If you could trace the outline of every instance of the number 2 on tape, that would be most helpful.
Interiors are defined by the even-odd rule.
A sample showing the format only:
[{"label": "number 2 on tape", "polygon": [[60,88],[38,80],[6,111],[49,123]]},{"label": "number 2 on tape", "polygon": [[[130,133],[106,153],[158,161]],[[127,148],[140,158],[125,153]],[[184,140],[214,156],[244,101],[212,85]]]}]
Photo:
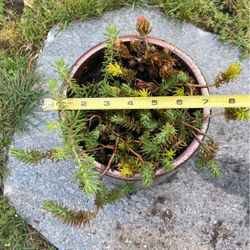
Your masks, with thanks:
[{"label": "number 2 on tape", "polygon": [[183,104],[183,100],[179,99],[176,101],[177,106],[178,105],[182,105]]}]

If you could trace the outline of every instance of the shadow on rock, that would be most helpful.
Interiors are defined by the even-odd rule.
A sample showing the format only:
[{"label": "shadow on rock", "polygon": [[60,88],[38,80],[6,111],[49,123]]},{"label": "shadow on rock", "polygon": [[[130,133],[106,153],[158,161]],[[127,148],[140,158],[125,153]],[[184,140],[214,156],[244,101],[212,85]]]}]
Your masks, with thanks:
[{"label": "shadow on rock", "polygon": [[217,179],[212,178],[210,173],[207,171],[200,172],[201,177],[206,181],[212,182],[215,186],[220,188],[224,190],[226,192],[232,194],[241,196],[246,198],[246,201],[244,205],[248,207],[249,201],[249,164],[246,162],[241,162],[240,163],[238,159],[229,158],[231,159],[219,160],[218,159],[218,163],[221,168],[222,172],[222,176]]}]

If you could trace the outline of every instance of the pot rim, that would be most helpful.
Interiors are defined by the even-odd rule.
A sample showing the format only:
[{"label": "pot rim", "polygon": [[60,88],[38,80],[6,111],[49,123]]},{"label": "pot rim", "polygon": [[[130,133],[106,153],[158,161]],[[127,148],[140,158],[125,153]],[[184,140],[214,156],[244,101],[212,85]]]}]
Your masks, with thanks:
[{"label": "pot rim", "polygon": [[[199,85],[207,86],[206,81],[201,71],[197,65],[192,58],[183,51],[172,44],[163,40],[157,38],[151,37],[147,37],[147,41],[152,44],[165,48],[169,49],[173,54],[185,62],[194,75]],[[200,145],[198,141],[195,138],[191,143],[185,150],[185,151],[174,160],[174,167],[172,170],[168,171],[163,168],[158,169],[155,174],[155,178],[174,172],[180,167],[188,160],[189,160],[194,153],[198,150]],[[106,47],[106,42],[102,42],[92,47],[80,56],[74,63],[70,69],[70,72],[73,78],[77,71],[82,64],[90,57],[102,50]],[[128,181],[132,181],[141,180],[141,175],[138,173],[131,177],[124,177],[120,176],[120,172],[117,170],[110,170],[109,168],[105,175],[117,179]],[[123,36],[119,36],[122,42],[130,42],[133,40],[140,40],[142,39],[134,35],[127,35]],[[209,126],[210,118],[204,119],[200,130],[205,133],[207,132]],[[105,170],[106,166],[102,164],[95,160],[96,170],[101,173]],[[211,112],[211,108],[203,108],[203,118],[208,117]],[[67,95],[67,87],[65,83],[63,83],[61,88],[63,97]],[[202,95],[207,96],[210,94],[208,88],[201,88]],[[199,139],[203,141],[204,135],[198,135]]]}]

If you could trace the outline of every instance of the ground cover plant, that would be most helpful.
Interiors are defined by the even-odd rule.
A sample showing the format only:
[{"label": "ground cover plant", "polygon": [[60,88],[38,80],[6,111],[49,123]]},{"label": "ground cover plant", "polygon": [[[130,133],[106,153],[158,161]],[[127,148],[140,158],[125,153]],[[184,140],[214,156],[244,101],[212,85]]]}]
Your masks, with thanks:
[{"label": "ground cover plant", "polygon": [[[66,160],[71,160],[78,166],[75,176],[79,183],[81,189],[85,195],[93,195],[95,207],[93,211],[88,210],[74,211],[54,201],[45,201],[44,207],[65,222],[74,225],[83,225],[89,223],[97,214],[102,207],[120,200],[124,196],[134,191],[133,183],[120,185],[110,190],[107,184],[102,181],[105,174],[109,169],[118,170],[121,177],[132,177],[136,174],[140,174],[142,179],[142,186],[147,187],[153,183],[157,169],[164,168],[168,171],[174,170],[174,159],[183,152],[194,139],[200,143],[201,149],[201,156],[198,162],[198,168],[202,169],[207,166],[214,177],[219,177],[221,172],[214,158],[219,147],[210,136],[200,130],[202,122],[210,117],[203,117],[201,109],[173,109],[102,111],[98,110],[92,111],[69,111],[65,109],[63,102],[64,98],[57,87],[57,80],[49,80],[50,90],[55,96],[60,105],[62,119],[48,124],[49,129],[55,129],[62,134],[62,147],[53,148],[42,151],[34,149],[25,150],[14,148],[10,152],[18,159],[30,165],[49,160],[55,161]],[[77,81],[73,78],[61,59],[55,65],[57,72],[67,87],[67,97],[75,98],[88,97],[122,97],[131,96],[142,97],[170,95],[185,96],[200,95],[200,89],[206,87],[219,87],[236,79],[241,71],[240,64],[232,63],[227,70],[218,74],[214,79],[214,83],[204,86],[198,84],[180,60],[170,50],[151,44],[146,36],[151,32],[152,27],[145,17],[141,16],[137,18],[136,28],[139,35],[129,43],[122,42],[118,35],[116,27],[112,25],[107,28],[106,39],[106,47],[100,61],[91,68]],[[248,120],[248,108],[225,108],[224,114],[227,120]],[[95,159],[107,166],[100,176],[95,168]],[[201,141],[197,135],[205,135],[205,140]]]},{"label": "ground cover plant", "polygon": [[55,250],[55,248],[51,246],[46,241],[41,235],[27,224],[23,218],[17,214],[13,208],[9,206],[7,199],[3,196],[0,196],[0,206],[1,210],[0,217],[0,243],[1,249],[6,250],[6,249],[17,250],[25,249],[40,250],[42,249],[47,250]]},{"label": "ground cover plant", "polygon": [[[0,99],[0,107],[4,104],[4,109],[0,108],[0,123],[1,124],[0,137],[1,144],[0,151],[0,191],[1,199],[4,199],[4,203],[0,203],[0,213],[6,209],[7,202],[2,195],[2,179],[4,174],[6,174],[6,165],[8,146],[11,142],[13,133],[21,128],[22,132],[24,128],[25,116],[33,113],[38,103],[34,103],[34,98],[28,99],[29,95],[39,95],[36,90],[34,94],[31,86],[36,84],[34,73],[34,68],[30,67],[42,45],[48,31],[53,25],[60,24],[62,27],[73,20],[83,19],[100,14],[104,11],[120,7],[124,5],[129,5],[134,6],[138,5],[159,7],[168,15],[182,20],[191,22],[207,30],[214,32],[219,35],[222,40],[227,41],[242,48],[245,56],[249,50],[248,22],[249,18],[249,7],[246,0],[231,0],[211,1],[207,0],[193,1],[169,1],[165,0],[155,1],[150,0],[130,1],[100,0],[96,1],[74,0],[57,1],[53,0],[31,1],[26,1],[26,5],[23,12],[19,9],[17,14],[11,7],[11,1],[6,1],[0,0],[0,61],[1,75],[0,88],[2,92]],[[17,220],[13,212],[13,216],[0,216],[6,229],[9,225],[9,232],[11,232],[12,224],[20,226],[14,237],[10,240],[11,234],[4,234],[1,241],[0,248],[13,249],[19,244],[19,249],[25,249],[28,238],[22,235],[29,235],[31,232],[23,221]],[[22,83],[19,87],[17,80],[13,76],[21,74]],[[5,90],[5,78],[9,78],[10,85],[8,86],[9,90]],[[18,60],[18,66],[22,60],[22,74],[15,65]],[[34,242],[30,244],[30,249],[38,249]],[[13,97],[8,93],[15,93],[16,102],[15,103]],[[30,74],[33,75],[33,80],[28,80],[26,86],[26,78],[30,79]],[[28,91],[25,98],[23,98],[23,90]],[[16,111],[15,104],[22,103]],[[16,91],[17,87],[23,89],[19,92]],[[21,105],[26,105],[27,109],[22,108]]]}]

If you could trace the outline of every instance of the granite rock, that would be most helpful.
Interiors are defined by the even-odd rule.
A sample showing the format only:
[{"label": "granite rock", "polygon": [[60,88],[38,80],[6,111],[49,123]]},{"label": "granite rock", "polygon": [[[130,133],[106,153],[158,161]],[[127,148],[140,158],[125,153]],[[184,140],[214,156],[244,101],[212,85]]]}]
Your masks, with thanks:
[{"label": "granite rock", "polygon": [[[9,165],[10,173],[4,181],[4,193],[9,199],[11,203],[26,220],[60,250],[131,249],[219,249],[232,250],[249,248],[248,234],[249,220],[249,123],[239,122],[231,122],[227,123],[219,117],[213,120],[209,129],[209,134],[213,136],[220,145],[220,149],[217,159],[222,169],[223,175],[220,179],[213,179],[207,171],[197,172],[194,167],[195,157],[188,162],[187,166],[181,169],[167,182],[161,185],[147,189],[138,191],[118,204],[106,207],[90,225],[84,228],[73,228],[60,222],[50,214],[41,208],[41,203],[47,199],[52,199],[74,208],[92,207],[91,199],[84,198],[75,180],[72,176],[76,168],[71,162],[50,163],[40,164],[36,166],[29,166],[10,156]],[[63,58],[67,65],[72,65],[81,54],[94,45],[104,40],[103,34],[107,25],[114,22],[122,35],[135,33],[135,20],[138,15],[145,15],[150,21],[154,27],[151,35],[168,41],[183,50],[193,58],[201,69],[206,79],[209,83],[217,73],[225,69],[231,62],[239,61],[240,51],[218,41],[217,36],[186,23],[181,23],[167,17],[163,13],[156,9],[139,8],[139,9],[124,8],[104,14],[101,18],[72,23],[66,28],[62,30],[57,26],[51,29],[39,57],[37,68],[43,79],[47,89],[46,80],[56,77],[53,67],[53,62],[57,59]],[[57,133],[47,134],[46,122],[58,118],[57,112],[40,112],[38,117],[44,121],[37,129],[31,127],[30,134],[15,134],[13,147],[45,149],[61,145],[60,139]],[[244,94],[249,93],[248,77],[249,60],[241,61],[243,71],[238,81],[221,88],[212,90],[212,94]]]}]

